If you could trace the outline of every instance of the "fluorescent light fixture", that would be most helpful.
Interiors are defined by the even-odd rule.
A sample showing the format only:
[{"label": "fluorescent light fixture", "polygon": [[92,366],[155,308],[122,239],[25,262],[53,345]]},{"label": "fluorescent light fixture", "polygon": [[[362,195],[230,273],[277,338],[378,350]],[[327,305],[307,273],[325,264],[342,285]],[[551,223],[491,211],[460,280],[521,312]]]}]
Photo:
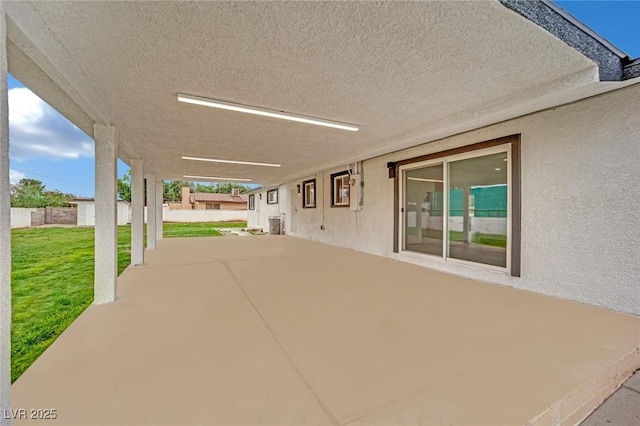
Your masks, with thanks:
[{"label": "fluorescent light fixture", "polygon": [[181,158],[185,160],[203,161],[208,162],[226,163],[231,164],[254,165],[258,166],[275,167],[281,167],[281,164],[262,163],[256,162],[240,161],[230,160],[216,159],[196,157],[182,156]]},{"label": "fluorescent light fixture", "polygon": [[245,178],[237,178],[219,177],[205,176],[187,175],[183,175],[184,178],[199,179],[208,180],[229,181],[251,181],[251,179]]},{"label": "fluorescent light fixture", "polygon": [[442,180],[430,179],[423,178],[407,177],[408,180],[418,181],[427,182],[433,182],[440,183],[444,182]]},{"label": "fluorescent light fixture", "polygon": [[321,119],[261,108],[249,106],[218,100],[206,98],[183,94],[177,94],[178,101],[188,103],[234,111],[293,121],[351,131],[358,131],[360,126],[333,121]]}]

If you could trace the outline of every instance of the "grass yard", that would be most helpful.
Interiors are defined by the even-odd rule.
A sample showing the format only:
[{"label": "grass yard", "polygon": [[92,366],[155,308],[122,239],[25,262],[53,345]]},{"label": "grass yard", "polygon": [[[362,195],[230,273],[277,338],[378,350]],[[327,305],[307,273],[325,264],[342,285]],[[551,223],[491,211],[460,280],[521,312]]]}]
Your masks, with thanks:
[{"label": "grass yard", "polygon": [[[94,228],[68,228],[50,227],[40,228],[16,229],[12,231],[12,301],[13,311],[12,334],[12,382],[16,380],[90,304],[93,298],[94,254]],[[164,228],[164,237],[184,237],[221,235],[213,227],[246,227],[246,223],[165,223]],[[118,226],[118,275],[130,264],[130,226]]]},{"label": "grass yard", "polygon": [[242,228],[246,227],[246,222],[219,222],[215,223],[165,223],[163,229],[164,237],[188,237],[211,236],[219,236],[222,234],[214,228]]}]

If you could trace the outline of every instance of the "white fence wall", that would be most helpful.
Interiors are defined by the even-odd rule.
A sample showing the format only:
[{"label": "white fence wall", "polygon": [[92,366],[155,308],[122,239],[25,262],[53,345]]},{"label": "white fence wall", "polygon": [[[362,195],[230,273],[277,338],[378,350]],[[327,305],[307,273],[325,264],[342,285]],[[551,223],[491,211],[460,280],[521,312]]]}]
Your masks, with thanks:
[{"label": "white fence wall", "polygon": [[[77,226],[95,226],[95,203],[92,201],[82,201],[77,203]],[[117,225],[125,225],[130,223],[129,204],[128,202],[119,201],[117,204]]]},{"label": "white fence wall", "polygon": [[94,203],[82,202],[83,203],[78,203],[77,208],[77,226],[91,226],[95,225],[95,207]]},{"label": "white fence wall", "polygon": [[[164,222],[247,222],[247,210],[241,210],[236,211],[228,210],[169,210],[166,205],[163,209],[163,218]],[[95,204],[92,202],[78,202],[77,223],[78,226],[95,226]],[[34,208],[11,208],[11,228],[23,228],[31,226],[31,212],[38,210]],[[131,222],[131,215],[129,203],[122,202],[118,202],[118,225],[125,225]],[[145,223],[146,221],[146,206],[145,208]]]},{"label": "white fence wall", "polygon": [[11,228],[23,228],[31,226],[31,212],[36,211],[36,208],[16,208],[12,207],[10,215],[10,222]]},{"label": "white fence wall", "polygon": [[[163,221],[166,222],[247,222],[247,210],[169,210],[168,207],[163,207]],[[146,219],[146,207],[145,209],[145,221]]]},{"label": "white fence wall", "polygon": [[[507,235],[507,218],[477,217],[472,217],[470,231],[486,234],[490,234]],[[422,216],[422,227],[441,230],[442,228],[442,217],[428,217]],[[461,232],[463,231],[463,217],[451,217],[449,223],[449,230]]]}]

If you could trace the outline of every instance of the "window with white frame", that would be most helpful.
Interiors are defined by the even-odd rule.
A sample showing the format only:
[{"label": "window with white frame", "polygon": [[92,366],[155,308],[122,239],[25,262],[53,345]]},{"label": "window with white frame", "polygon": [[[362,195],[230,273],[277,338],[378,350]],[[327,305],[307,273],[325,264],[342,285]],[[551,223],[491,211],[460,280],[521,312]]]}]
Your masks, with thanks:
[{"label": "window with white frame", "polygon": [[269,190],[267,193],[267,204],[277,204],[278,202],[278,190],[276,189],[272,189],[274,190]]},{"label": "window with white frame", "polygon": [[302,182],[303,188],[302,194],[303,196],[303,208],[316,208],[316,179],[313,179]]},{"label": "window with white frame", "polygon": [[249,195],[248,200],[248,206],[249,210],[255,210],[255,195]]},{"label": "window with white frame", "polygon": [[331,175],[332,199],[331,207],[348,207],[350,203],[350,176],[347,171],[337,173]]},{"label": "window with white frame", "polygon": [[[419,158],[400,162],[397,177],[400,181],[399,190],[399,229],[400,249],[404,252],[411,252],[440,257],[455,262],[470,262],[509,271],[519,276],[519,223],[514,227],[514,210],[519,216],[519,210],[512,208],[514,197],[519,201],[519,177],[514,191],[514,181],[512,151],[512,144],[508,143],[482,148],[452,150],[441,155],[427,155],[423,161]],[[512,245],[514,240],[518,246],[516,251]],[[513,256],[518,256],[514,267]]]}]

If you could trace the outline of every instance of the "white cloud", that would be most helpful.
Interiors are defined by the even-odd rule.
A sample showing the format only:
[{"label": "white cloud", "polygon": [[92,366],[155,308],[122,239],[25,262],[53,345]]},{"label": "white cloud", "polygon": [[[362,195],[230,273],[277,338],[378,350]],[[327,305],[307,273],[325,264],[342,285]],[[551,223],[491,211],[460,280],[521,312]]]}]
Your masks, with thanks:
[{"label": "white cloud", "polygon": [[92,157],[94,153],[93,141],[85,134],[75,126],[27,88],[13,88],[8,91],[9,111],[11,156],[13,160],[24,160],[37,157],[56,159],[71,159],[83,157]]},{"label": "white cloud", "polygon": [[13,184],[17,184],[20,180],[25,178],[26,177],[25,173],[12,169],[9,170],[10,176],[10,183]]}]

